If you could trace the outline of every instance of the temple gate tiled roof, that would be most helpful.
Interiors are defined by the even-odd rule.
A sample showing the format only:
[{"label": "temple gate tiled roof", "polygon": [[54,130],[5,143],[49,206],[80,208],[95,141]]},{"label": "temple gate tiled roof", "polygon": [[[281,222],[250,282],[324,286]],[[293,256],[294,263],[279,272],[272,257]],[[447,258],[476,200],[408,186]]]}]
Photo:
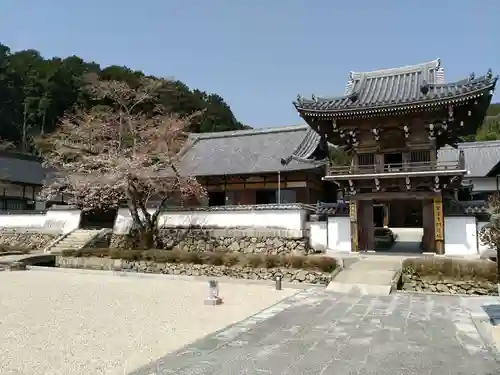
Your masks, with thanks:
[{"label": "temple gate tiled roof", "polygon": [[351,72],[349,81],[344,95],[329,98],[315,97],[308,99],[299,96],[294,104],[298,111],[309,116],[323,116],[336,114],[361,112],[365,113],[390,112],[402,107],[411,108],[422,108],[451,103],[457,103],[477,97],[494,88],[498,77],[494,77],[490,69],[486,75],[476,77],[472,74],[466,79],[450,83],[445,83],[443,70],[439,59],[429,62],[392,69],[386,69],[369,72]]}]

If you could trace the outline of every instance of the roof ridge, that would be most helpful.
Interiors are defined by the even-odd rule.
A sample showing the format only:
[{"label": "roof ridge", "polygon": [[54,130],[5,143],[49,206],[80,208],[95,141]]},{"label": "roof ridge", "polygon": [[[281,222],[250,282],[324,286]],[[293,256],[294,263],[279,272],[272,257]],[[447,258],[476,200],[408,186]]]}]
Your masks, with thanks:
[{"label": "roof ridge", "polygon": [[219,132],[201,133],[189,133],[189,136],[198,140],[209,139],[226,138],[244,136],[248,136],[265,134],[296,131],[299,130],[306,130],[310,126],[306,124],[300,124],[298,125],[292,125],[281,127],[268,128],[250,129],[235,130]]},{"label": "roof ridge", "polygon": [[417,64],[403,66],[401,67],[380,69],[371,71],[360,72],[350,71],[350,78],[351,80],[360,76],[363,75],[370,77],[375,77],[387,75],[401,74],[403,73],[410,72],[434,65],[434,69],[439,69],[441,65],[440,59],[438,58],[433,60]]}]

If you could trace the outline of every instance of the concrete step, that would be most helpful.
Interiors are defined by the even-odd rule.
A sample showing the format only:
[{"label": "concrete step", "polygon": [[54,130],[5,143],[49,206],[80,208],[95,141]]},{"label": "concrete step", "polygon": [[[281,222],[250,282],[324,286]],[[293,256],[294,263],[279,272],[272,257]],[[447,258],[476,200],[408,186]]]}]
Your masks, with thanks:
[{"label": "concrete step", "polygon": [[345,294],[353,293],[365,295],[382,296],[388,296],[391,292],[393,283],[401,269],[401,259],[397,258],[393,259],[368,258],[364,259],[360,259],[343,269],[327,287],[326,290]]},{"label": "concrete step", "polygon": [[50,248],[49,251],[52,253],[59,253],[65,250],[76,250],[81,248],[88,242],[96,235],[100,232],[100,229],[95,230],[91,230],[77,229],[61,241]]},{"label": "concrete step", "polygon": [[62,248],[81,248],[82,246],[82,244],[56,244],[53,248],[57,248],[55,247]]},{"label": "concrete step", "polygon": [[85,242],[91,239],[93,237],[90,237],[88,238],[73,239],[75,238],[68,239],[65,239],[59,242],[60,243],[78,243]]}]

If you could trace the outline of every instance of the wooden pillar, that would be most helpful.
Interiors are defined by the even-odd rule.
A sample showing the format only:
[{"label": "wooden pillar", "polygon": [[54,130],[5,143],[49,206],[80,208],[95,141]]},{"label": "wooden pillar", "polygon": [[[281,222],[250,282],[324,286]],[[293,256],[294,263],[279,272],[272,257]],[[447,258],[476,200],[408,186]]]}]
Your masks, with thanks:
[{"label": "wooden pillar", "polygon": [[349,205],[349,211],[351,226],[351,251],[356,252],[360,251],[359,250],[359,246],[358,227],[358,212],[357,201],[353,200],[350,200]]},{"label": "wooden pillar", "polygon": [[435,197],[433,202],[434,218],[434,228],[435,239],[436,253],[442,255],[445,253],[444,248],[444,222],[443,207],[442,196],[440,195]]},{"label": "wooden pillar", "polygon": [[360,242],[359,247],[360,250],[368,251],[369,250],[374,250],[374,236],[373,213],[373,200],[359,200],[358,203],[358,219],[359,223],[358,230]]},{"label": "wooden pillar", "polygon": [[423,235],[423,239],[422,239],[424,252],[436,252],[436,245],[435,237],[434,228],[435,230],[434,221],[433,203],[432,199],[424,199],[422,202],[422,213]]}]

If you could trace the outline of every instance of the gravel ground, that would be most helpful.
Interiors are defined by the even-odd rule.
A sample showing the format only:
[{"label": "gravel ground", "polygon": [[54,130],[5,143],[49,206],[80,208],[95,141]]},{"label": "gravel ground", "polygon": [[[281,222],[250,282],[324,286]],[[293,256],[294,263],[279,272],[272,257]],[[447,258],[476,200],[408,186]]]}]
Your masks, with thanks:
[{"label": "gravel ground", "polygon": [[296,292],[293,288],[275,292],[271,286],[225,283],[219,287],[225,304],[216,307],[203,305],[208,289],[206,282],[169,280],[158,278],[119,277],[104,273],[95,275],[53,271],[20,271],[16,272],[0,272],[0,374],[49,375],[91,374],[122,375],[221,328],[241,320]]}]

